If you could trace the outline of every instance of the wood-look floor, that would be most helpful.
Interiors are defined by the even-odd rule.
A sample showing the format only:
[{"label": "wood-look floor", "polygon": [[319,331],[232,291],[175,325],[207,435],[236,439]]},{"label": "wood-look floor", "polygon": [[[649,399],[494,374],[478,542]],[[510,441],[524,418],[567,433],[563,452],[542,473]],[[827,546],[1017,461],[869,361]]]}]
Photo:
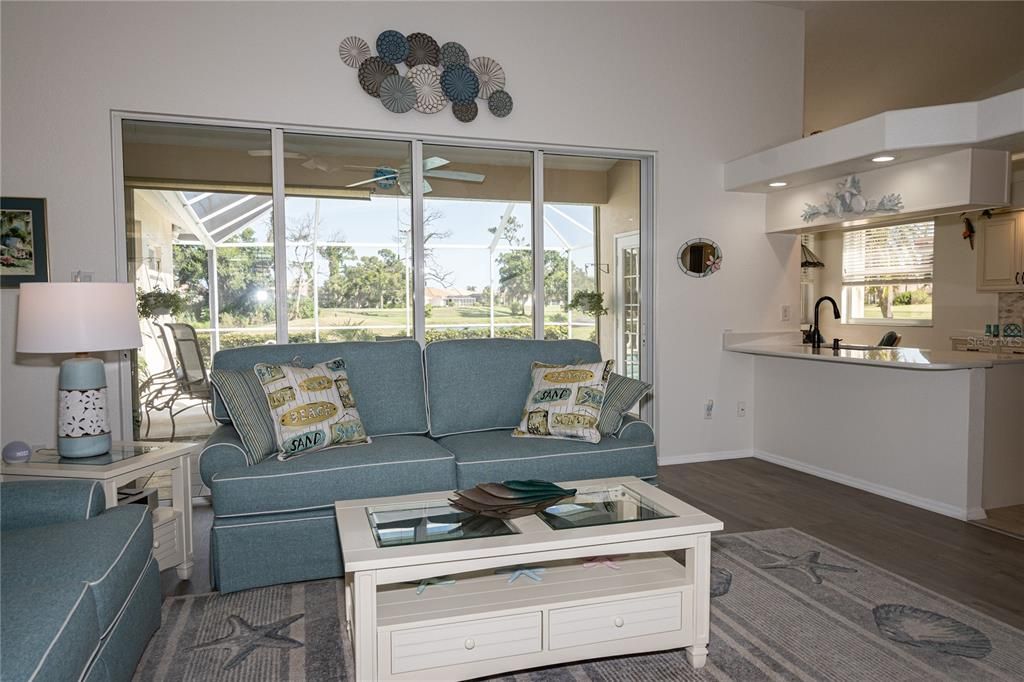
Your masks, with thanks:
[{"label": "wood-look floor", "polygon": [[1010,535],[1024,542],[1024,505],[1010,506],[986,510],[987,518],[970,523],[992,530]]},{"label": "wood-look floor", "polygon": [[[794,527],[944,595],[974,607],[1013,626],[1024,629],[1024,541],[753,458],[659,467],[660,487],[725,522],[725,533],[787,527]],[[162,587],[165,595],[209,592],[208,541],[212,515],[210,507],[197,506],[194,510],[195,569],[191,581],[179,581],[173,569],[162,573]]]}]

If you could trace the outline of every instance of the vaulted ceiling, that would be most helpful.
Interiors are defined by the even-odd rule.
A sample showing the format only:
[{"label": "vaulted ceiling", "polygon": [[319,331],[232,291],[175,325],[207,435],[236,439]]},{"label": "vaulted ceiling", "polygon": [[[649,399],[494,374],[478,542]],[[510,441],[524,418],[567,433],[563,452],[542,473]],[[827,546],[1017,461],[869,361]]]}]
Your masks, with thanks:
[{"label": "vaulted ceiling", "polygon": [[826,130],[888,110],[974,100],[1024,87],[1024,1],[1007,2],[787,2],[775,3],[805,11],[805,82],[804,131]]}]

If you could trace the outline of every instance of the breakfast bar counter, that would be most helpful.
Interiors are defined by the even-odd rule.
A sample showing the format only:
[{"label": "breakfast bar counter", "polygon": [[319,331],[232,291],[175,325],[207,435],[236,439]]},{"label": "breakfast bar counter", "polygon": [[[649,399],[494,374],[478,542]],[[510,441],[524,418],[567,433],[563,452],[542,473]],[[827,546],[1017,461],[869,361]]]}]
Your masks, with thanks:
[{"label": "breakfast bar counter", "polygon": [[1024,462],[1020,445],[1024,440],[1024,421],[1020,417],[1020,390],[1024,383],[1024,354],[901,348],[813,348],[802,344],[800,331],[755,333],[725,332],[722,349],[749,357],[753,379],[753,451],[757,457],[963,520],[986,518],[985,510],[1024,503]]}]

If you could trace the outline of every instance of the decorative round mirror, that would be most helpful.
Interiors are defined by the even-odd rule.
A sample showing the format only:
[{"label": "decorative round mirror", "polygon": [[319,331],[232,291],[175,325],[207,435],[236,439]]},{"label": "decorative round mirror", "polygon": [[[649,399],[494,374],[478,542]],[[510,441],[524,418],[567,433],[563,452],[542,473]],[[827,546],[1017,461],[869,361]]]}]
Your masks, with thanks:
[{"label": "decorative round mirror", "polygon": [[698,237],[685,242],[680,248],[677,254],[677,263],[682,271],[687,275],[692,277],[701,278],[709,276],[720,269],[722,261],[722,255],[720,247],[713,241],[707,238]]}]

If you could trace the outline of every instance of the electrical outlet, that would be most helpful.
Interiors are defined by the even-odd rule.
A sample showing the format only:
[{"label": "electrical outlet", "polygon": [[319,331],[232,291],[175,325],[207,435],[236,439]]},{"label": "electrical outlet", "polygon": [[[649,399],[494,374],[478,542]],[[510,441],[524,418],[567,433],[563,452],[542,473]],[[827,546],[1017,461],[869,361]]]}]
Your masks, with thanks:
[{"label": "electrical outlet", "polygon": [[704,419],[712,419],[714,403],[713,399],[706,399],[704,406]]},{"label": "electrical outlet", "polygon": [[746,416],[746,405],[744,401],[738,401],[737,404],[737,417],[741,418]]},{"label": "electrical outlet", "polygon": [[791,320],[791,306],[788,304],[783,304],[780,308],[780,321],[787,322]]}]

